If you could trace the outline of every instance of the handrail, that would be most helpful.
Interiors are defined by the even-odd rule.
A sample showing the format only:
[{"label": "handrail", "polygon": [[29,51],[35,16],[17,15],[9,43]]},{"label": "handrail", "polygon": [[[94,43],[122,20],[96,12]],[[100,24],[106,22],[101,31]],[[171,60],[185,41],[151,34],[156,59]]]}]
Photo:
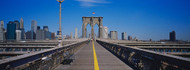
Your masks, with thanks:
[{"label": "handrail", "polygon": [[190,68],[189,63],[190,65],[190,59],[180,57],[171,55],[163,54],[156,52],[143,49],[142,49],[135,47],[129,47],[124,45],[120,45],[107,42],[99,40],[97,40],[98,43],[107,49],[118,57],[127,64],[128,64],[134,68],[138,70],[166,70],[170,69],[175,70],[173,69],[182,70],[180,69],[185,70],[189,70]]},{"label": "handrail", "polygon": [[[63,55],[66,55],[70,54],[69,55],[69,56],[73,54],[76,50],[75,48],[82,45],[83,44],[87,42],[87,40],[84,40],[84,41],[72,43],[73,44],[68,44],[61,47],[57,47],[49,49],[42,51],[38,51],[40,52],[26,54],[18,56],[5,59],[1,60],[0,63],[0,70],[13,69],[23,65],[26,65],[34,62],[38,60],[42,60],[42,58],[50,57],[52,59],[57,59],[54,57],[52,56],[56,56],[58,57],[57,58],[61,58],[58,60],[63,60],[64,58],[65,57],[68,57]],[[63,58],[62,56],[58,56],[58,54],[60,55],[62,55],[65,56]]]}]

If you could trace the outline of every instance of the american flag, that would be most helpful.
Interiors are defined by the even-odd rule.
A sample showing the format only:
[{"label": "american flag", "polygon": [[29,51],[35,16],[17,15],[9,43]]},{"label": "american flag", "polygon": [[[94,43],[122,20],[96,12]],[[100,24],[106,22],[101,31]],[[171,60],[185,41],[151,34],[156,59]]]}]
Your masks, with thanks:
[{"label": "american flag", "polygon": [[96,14],[94,11],[92,14]]}]

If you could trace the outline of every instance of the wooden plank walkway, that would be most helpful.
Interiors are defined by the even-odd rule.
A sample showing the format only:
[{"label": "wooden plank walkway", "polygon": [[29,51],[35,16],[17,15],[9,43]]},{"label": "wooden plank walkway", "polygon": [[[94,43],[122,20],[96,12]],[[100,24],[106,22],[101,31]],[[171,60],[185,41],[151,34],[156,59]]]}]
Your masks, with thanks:
[{"label": "wooden plank walkway", "polygon": [[[90,42],[90,43],[81,48],[75,55],[75,59],[73,63],[70,64],[72,65],[64,65],[60,64],[55,70],[63,70],[63,69],[65,70],[97,70],[97,68],[95,69],[94,66],[95,62],[94,64],[93,46],[92,42]],[[132,70],[132,68],[131,68],[123,62],[118,58],[104,48],[96,42],[94,42],[94,45],[97,58],[98,62],[99,70]]]}]

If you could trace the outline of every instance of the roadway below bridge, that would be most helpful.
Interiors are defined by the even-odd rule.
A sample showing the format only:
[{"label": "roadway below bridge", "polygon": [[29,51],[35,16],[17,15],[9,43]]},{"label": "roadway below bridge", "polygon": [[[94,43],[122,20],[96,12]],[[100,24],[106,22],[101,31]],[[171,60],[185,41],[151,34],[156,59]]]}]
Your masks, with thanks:
[{"label": "roadway below bridge", "polygon": [[82,48],[76,53],[75,54],[75,60],[69,65],[65,65],[61,64],[54,69],[56,70],[100,70],[98,69],[103,70],[132,70],[132,68],[127,65],[114,55],[104,48],[99,44],[97,42],[93,42],[93,41],[89,43]]}]

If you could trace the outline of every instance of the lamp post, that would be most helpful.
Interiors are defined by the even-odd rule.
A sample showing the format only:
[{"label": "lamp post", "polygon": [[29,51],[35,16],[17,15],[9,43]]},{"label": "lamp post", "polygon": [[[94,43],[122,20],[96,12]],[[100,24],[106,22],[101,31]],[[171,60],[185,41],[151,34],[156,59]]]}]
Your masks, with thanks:
[{"label": "lamp post", "polygon": [[60,5],[59,12],[59,36],[58,40],[62,40],[62,36],[61,23],[61,3],[65,0],[56,0],[58,1]]}]

